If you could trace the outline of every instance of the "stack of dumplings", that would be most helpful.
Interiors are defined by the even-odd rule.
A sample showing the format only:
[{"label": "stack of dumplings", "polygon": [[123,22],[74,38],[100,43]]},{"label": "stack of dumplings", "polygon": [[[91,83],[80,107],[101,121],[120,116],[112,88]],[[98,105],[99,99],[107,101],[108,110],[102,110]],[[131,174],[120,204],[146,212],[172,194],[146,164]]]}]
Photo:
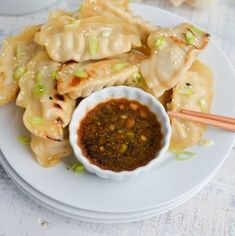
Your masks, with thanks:
[{"label": "stack of dumplings", "polygon": [[[152,25],[132,13],[128,6],[128,0],[84,0],[79,11],[75,12],[55,11],[50,14],[46,23],[41,25],[30,26],[18,35],[7,38],[3,43],[0,56],[0,106],[16,100],[16,104],[24,109],[23,121],[25,126],[31,135],[31,148],[39,164],[44,167],[55,166],[62,158],[71,155],[71,149],[68,139],[68,127],[73,112],[78,101],[96,91],[109,86],[123,85],[141,88],[155,97],[168,109],[177,111],[183,108],[206,112],[210,110],[213,94],[213,83],[212,74],[209,68],[197,60],[198,55],[208,45],[210,35],[190,24],[184,23],[168,29]],[[197,143],[203,137],[206,127],[192,122],[172,119],[172,131],[171,150],[177,150],[189,147]]]}]

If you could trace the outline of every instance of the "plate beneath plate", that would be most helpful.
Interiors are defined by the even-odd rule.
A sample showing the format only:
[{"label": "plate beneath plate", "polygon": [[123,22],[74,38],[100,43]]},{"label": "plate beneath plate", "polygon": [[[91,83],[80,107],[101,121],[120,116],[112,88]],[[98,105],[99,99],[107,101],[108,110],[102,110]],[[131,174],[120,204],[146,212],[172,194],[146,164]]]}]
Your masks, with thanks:
[{"label": "plate beneath plate", "polygon": [[[110,214],[134,214],[141,211],[146,212],[157,209],[179,200],[199,186],[220,167],[225,160],[234,143],[235,134],[220,130],[210,128],[206,133],[206,137],[211,138],[215,141],[215,145],[210,148],[195,146],[190,150],[197,153],[197,157],[189,161],[181,162],[176,162],[172,154],[167,154],[166,160],[163,164],[149,172],[135,179],[119,182],[104,180],[88,173],[81,175],[77,175],[65,169],[67,162],[73,159],[67,159],[59,165],[54,168],[46,169],[39,166],[34,159],[29,147],[19,144],[16,139],[17,135],[26,133],[22,123],[22,109],[12,104],[0,108],[0,147],[7,161],[14,171],[29,185],[47,197],[75,209]],[[201,56],[202,61],[209,65],[214,73],[215,85],[215,94],[213,112],[225,115],[235,115],[230,113],[234,108],[235,95],[234,90],[235,84],[234,73],[231,65],[219,47],[218,47],[212,39],[209,46]],[[144,19],[163,26],[172,26],[186,20],[169,12],[152,7],[133,3],[132,7],[135,13],[142,15]]]}]

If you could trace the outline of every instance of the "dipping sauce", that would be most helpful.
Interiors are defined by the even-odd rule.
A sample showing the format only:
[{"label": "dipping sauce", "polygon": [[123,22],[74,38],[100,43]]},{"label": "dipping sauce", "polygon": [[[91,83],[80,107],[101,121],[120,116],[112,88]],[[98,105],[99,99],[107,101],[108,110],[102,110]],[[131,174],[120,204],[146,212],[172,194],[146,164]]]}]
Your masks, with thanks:
[{"label": "dipping sauce", "polygon": [[126,99],[113,99],[98,105],[88,113],[82,121],[78,131],[78,138],[77,142],[82,151],[83,155],[90,160],[91,163],[103,169],[116,172],[125,171],[130,171],[145,165],[157,156],[157,154],[162,147],[163,136],[161,130],[161,126],[155,114],[150,111],[148,107],[139,103],[139,102]]}]

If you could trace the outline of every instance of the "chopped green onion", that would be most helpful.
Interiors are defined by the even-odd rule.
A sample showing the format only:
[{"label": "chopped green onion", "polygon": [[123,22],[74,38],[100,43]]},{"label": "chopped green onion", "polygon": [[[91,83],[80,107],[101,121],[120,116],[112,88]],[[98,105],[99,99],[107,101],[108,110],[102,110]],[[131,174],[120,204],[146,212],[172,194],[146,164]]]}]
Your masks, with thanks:
[{"label": "chopped green onion", "polygon": [[192,31],[194,31],[200,33],[204,33],[204,31],[200,29],[195,26],[193,26],[191,27]]},{"label": "chopped green onion", "polygon": [[41,118],[36,116],[35,117],[31,117],[27,120],[33,125],[44,125],[44,120]]},{"label": "chopped green onion", "polygon": [[31,143],[31,139],[28,137],[21,135],[17,136],[17,138],[18,142],[22,144],[27,145]]},{"label": "chopped green onion", "polygon": [[182,88],[177,91],[178,93],[178,94],[186,96],[190,96],[194,93],[193,92],[192,88],[187,87],[189,88]]},{"label": "chopped green onion", "polygon": [[89,42],[88,40],[90,54],[93,56],[94,56],[98,53],[99,49],[99,42],[97,38],[95,37],[90,37]]},{"label": "chopped green onion", "polygon": [[204,99],[200,99],[199,103],[200,105],[201,112],[207,113],[208,111],[208,107],[207,103]]},{"label": "chopped green onion", "polygon": [[41,96],[45,94],[46,90],[45,86],[42,84],[37,83],[37,85],[36,83],[33,89],[33,94],[37,96]]},{"label": "chopped green onion", "polygon": [[139,83],[140,83],[143,78],[141,73],[139,72],[135,72],[134,74],[133,72],[133,76],[134,82]]},{"label": "chopped green onion", "polygon": [[39,83],[40,82],[43,80],[43,76],[42,72],[39,72],[36,74],[35,81]]},{"label": "chopped green onion", "polygon": [[134,139],[135,135],[133,132],[129,132],[128,131],[127,136],[132,139],[133,137]]},{"label": "chopped green onion", "polygon": [[51,78],[54,80],[58,79],[57,78],[57,73],[58,75],[57,71],[53,71],[51,74]]},{"label": "chopped green onion", "polygon": [[75,71],[73,75],[76,77],[81,78],[87,78],[88,76],[87,72],[83,70],[77,70],[79,71]]},{"label": "chopped green onion", "polygon": [[127,150],[128,146],[126,144],[122,144],[121,149],[120,148],[121,153],[123,153]]},{"label": "chopped green onion", "polygon": [[154,45],[154,46],[156,49],[160,49],[160,47],[162,47],[166,42],[166,38],[164,36],[160,36],[159,38],[155,40]]},{"label": "chopped green onion", "polygon": [[185,35],[185,38],[187,42],[188,43],[192,45],[194,43],[195,39],[195,37],[193,33],[189,31],[187,31]]},{"label": "chopped green onion", "polygon": [[65,26],[66,28],[70,28],[77,27],[80,23],[80,21],[76,19],[70,19],[69,24],[68,22]]},{"label": "chopped green onion", "polygon": [[179,161],[189,160],[196,156],[197,154],[193,152],[185,151],[178,151],[174,152],[176,155],[176,160]]},{"label": "chopped green onion", "polygon": [[214,141],[211,139],[205,139],[205,138],[201,140],[200,143],[201,146],[209,147],[214,145]]},{"label": "chopped green onion", "polygon": [[85,168],[81,163],[77,163],[73,165],[72,164],[71,170],[75,173],[81,173],[85,172]]},{"label": "chopped green onion", "polygon": [[111,68],[112,72],[120,72],[127,64],[123,62],[118,62],[120,63],[117,63],[113,65],[112,66]]},{"label": "chopped green onion", "polygon": [[101,33],[101,37],[105,37],[103,38],[109,37],[112,31],[111,29],[105,29],[107,30],[103,30]]},{"label": "chopped green onion", "polygon": [[18,81],[21,77],[24,73],[25,75],[26,69],[24,67],[20,67],[16,69],[13,74],[13,80]]}]

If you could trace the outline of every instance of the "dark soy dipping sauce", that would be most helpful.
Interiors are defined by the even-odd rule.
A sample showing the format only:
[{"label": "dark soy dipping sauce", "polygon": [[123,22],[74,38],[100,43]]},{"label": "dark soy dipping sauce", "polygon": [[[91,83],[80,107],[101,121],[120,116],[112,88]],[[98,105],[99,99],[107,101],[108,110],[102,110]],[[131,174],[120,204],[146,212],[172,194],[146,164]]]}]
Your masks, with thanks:
[{"label": "dark soy dipping sauce", "polygon": [[157,156],[157,154],[162,147],[162,142],[163,136],[161,130],[161,126],[155,114],[150,111],[146,106],[139,103],[139,102],[126,99],[113,99],[98,105],[88,113],[82,121],[79,129],[77,130],[79,139],[78,137],[77,143],[82,150],[83,155],[92,163],[103,169],[116,172],[125,171],[130,171],[145,165]]}]

